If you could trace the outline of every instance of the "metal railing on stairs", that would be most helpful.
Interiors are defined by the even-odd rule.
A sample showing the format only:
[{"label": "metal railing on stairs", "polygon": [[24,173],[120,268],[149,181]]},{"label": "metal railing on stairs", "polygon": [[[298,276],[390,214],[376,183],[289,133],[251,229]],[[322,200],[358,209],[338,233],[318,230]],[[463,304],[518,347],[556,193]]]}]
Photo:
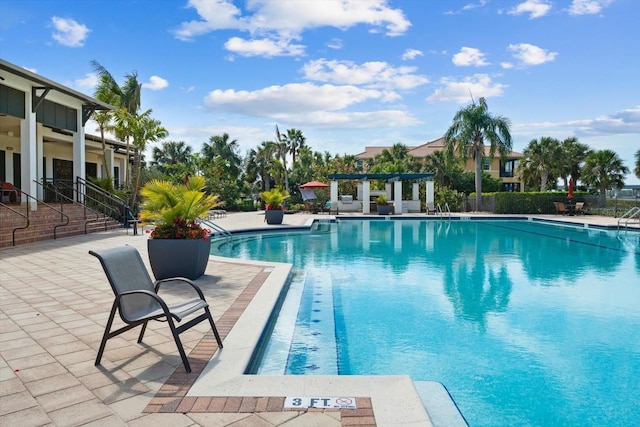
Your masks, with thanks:
[{"label": "metal railing on stairs", "polygon": [[[43,179],[43,183],[35,182],[42,186],[45,194],[49,197],[54,197],[57,202],[76,204],[83,208],[84,229],[86,235],[88,232],[88,225],[91,223],[96,223],[104,221],[104,229],[107,230],[107,225],[109,217],[103,213],[86,204],[91,198],[81,193],[72,185],[71,181],[53,180]],[[69,197],[69,194],[75,195],[75,197]]]},{"label": "metal railing on stairs", "polygon": [[28,200],[34,200],[40,207],[44,206],[60,214],[60,223],[55,225],[53,228],[53,238],[57,239],[57,228],[59,227],[68,225],[70,221],[69,216],[63,212],[61,204],[60,210],[51,205],[23,191],[20,191],[20,197],[26,197],[27,203],[21,202],[25,208],[25,213],[20,212],[19,210],[0,202],[0,204],[8,209],[16,215],[26,219],[26,225],[14,227],[12,231],[12,246],[16,246],[16,231],[26,229],[32,224],[29,217],[30,208]]},{"label": "metal railing on stairs", "polygon": [[617,225],[618,231],[622,227],[629,229],[629,223],[637,221],[640,225],[640,207],[632,207],[619,218]]}]

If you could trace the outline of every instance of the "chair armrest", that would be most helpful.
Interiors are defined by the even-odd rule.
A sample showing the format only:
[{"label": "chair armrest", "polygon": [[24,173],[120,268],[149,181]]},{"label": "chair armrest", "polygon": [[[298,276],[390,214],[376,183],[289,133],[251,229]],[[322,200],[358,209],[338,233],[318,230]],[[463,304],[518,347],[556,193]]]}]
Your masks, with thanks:
[{"label": "chair armrest", "polygon": [[201,290],[194,282],[187,278],[183,277],[174,277],[170,278],[158,280],[154,283],[156,293],[158,293],[161,285],[166,282],[175,281],[185,282],[191,286],[198,294],[201,300],[206,300]]},{"label": "chair armrest", "polygon": [[114,304],[120,305],[120,301],[124,296],[139,295],[145,295],[153,299],[159,304],[163,311],[166,316],[171,315],[170,311],[167,305],[163,299],[156,293],[150,291],[144,290],[134,290],[130,291],[123,292],[117,295]]}]

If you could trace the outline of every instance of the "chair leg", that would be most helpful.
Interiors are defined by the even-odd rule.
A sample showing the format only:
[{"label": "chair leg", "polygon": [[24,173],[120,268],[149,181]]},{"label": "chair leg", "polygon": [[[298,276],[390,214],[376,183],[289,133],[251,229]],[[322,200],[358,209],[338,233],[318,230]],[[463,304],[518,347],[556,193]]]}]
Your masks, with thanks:
[{"label": "chair leg", "polygon": [[148,322],[149,321],[145,321],[142,326],[141,333],[140,331],[139,337],[137,341],[139,343],[141,343],[143,339],[144,333],[145,333]]},{"label": "chair leg", "polygon": [[189,373],[191,372],[191,369],[189,361],[183,348],[182,342],[181,342],[178,331],[177,331],[173,321],[170,316],[167,319],[167,324],[168,322],[177,347],[184,365],[186,372]]},{"label": "chair leg", "polygon": [[95,366],[99,365],[108,339],[110,334],[111,327],[114,319],[118,304],[114,303],[106,326],[98,353],[95,362]]},{"label": "chair leg", "polygon": [[217,342],[219,348],[222,349],[223,345],[217,329],[211,315],[210,311],[208,307],[205,307],[205,311],[207,314],[208,319],[212,329]]}]

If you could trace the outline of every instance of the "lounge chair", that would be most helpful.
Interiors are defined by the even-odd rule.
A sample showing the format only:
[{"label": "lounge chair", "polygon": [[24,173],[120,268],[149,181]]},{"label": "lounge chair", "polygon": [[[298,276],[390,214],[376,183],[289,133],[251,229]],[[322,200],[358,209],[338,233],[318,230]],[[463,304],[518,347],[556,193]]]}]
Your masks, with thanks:
[{"label": "lounge chair", "polygon": [[435,214],[437,213],[437,209],[434,202],[427,202],[426,205],[426,214],[429,215],[432,213]]},{"label": "lounge chair", "polygon": [[556,210],[556,214],[567,215],[569,212],[563,202],[554,202],[554,203]]},{"label": "lounge chair", "polygon": [[574,211],[575,215],[585,214],[584,213],[584,202],[577,202],[575,205]]},{"label": "lounge chair", "polygon": [[[142,328],[137,342],[141,343],[149,320],[166,321],[170,328],[186,371],[191,373],[191,368],[180,339],[179,334],[208,319],[220,349],[223,346],[203,293],[193,282],[185,278],[171,278],[152,282],[148,272],[137,250],[129,245],[115,248],[88,252],[93,256],[97,257],[100,261],[114,293],[115,297],[96,360],[94,365],[99,365],[106,345],[107,340],[141,324]],[[162,283],[177,281],[187,283],[197,293],[198,297],[178,304],[169,305],[157,294]],[[111,328],[114,320],[116,310],[119,310],[120,318],[128,325],[112,332]],[[181,322],[186,316],[204,309],[203,313],[177,328],[174,322]]]}]

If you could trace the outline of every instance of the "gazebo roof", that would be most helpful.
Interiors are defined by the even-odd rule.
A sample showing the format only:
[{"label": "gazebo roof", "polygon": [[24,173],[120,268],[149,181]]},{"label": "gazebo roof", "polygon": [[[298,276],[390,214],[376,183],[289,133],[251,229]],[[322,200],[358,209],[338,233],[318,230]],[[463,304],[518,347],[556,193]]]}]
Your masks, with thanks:
[{"label": "gazebo roof", "polygon": [[331,180],[359,180],[363,181],[375,179],[380,179],[388,181],[402,181],[406,180],[421,181],[431,180],[435,174],[433,173],[371,173],[349,174],[339,174],[337,173],[328,175]]}]

